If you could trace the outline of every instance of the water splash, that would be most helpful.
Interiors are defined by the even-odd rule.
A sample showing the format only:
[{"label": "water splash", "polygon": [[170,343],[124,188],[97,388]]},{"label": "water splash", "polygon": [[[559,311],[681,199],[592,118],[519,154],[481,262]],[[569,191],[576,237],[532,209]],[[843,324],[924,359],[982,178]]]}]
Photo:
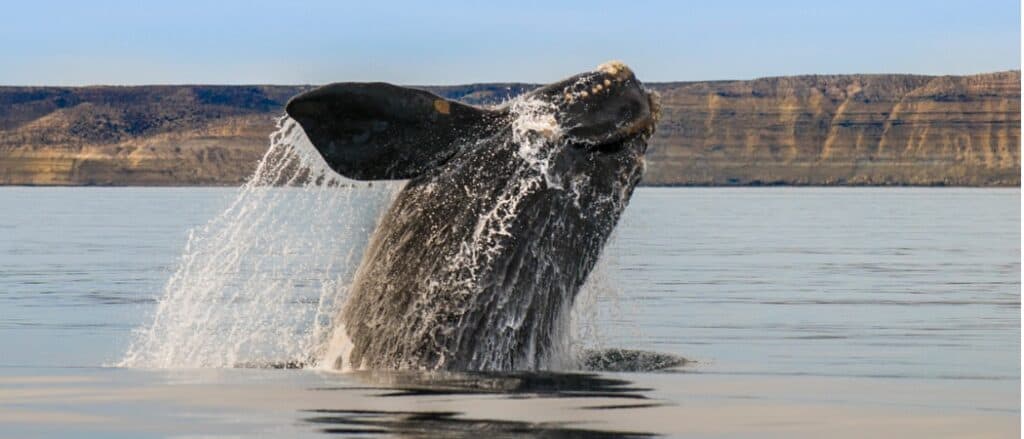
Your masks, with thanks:
[{"label": "water splash", "polygon": [[[169,279],[150,326],[140,329],[120,365],[126,367],[175,368],[295,365],[325,369],[345,369],[336,359],[347,358],[353,345],[347,334],[342,308],[369,239],[384,208],[388,206],[404,183],[360,182],[345,179],[327,168],[301,128],[293,121],[284,117],[271,137],[271,145],[252,178],[242,186],[228,208],[205,225],[192,230],[176,272]],[[509,226],[521,209],[520,200],[541,189],[552,188],[574,195],[578,207],[580,181],[567,181],[565,186],[553,168],[553,159],[565,145],[563,129],[556,122],[554,106],[537,100],[518,99],[509,103],[513,120],[511,134],[520,162],[490,209],[481,213],[470,236],[448,265],[444,288],[464,291],[444,306],[449,311],[471,304],[467,299],[480,289],[490,261],[499,254],[510,235]],[[562,301],[554,336],[546,341],[532,340],[527,352],[544,352],[543,358],[530,358],[529,363],[548,369],[578,369],[581,352],[601,344],[597,300],[613,291],[605,264],[599,263],[576,302],[569,297]],[[507,303],[490,324],[497,328],[519,328],[527,322],[525,307]],[[499,364],[514,340],[501,336],[485,351],[497,356],[480,364]],[[438,330],[446,320],[439,314],[425,314],[417,326],[424,331]],[[422,290],[418,300],[428,309],[437,297],[433,284]],[[540,349],[534,343],[554,343],[549,349]]]},{"label": "water splash", "polygon": [[175,273],[169,278],[150,325],[139,330],[119,366],[156,368],[231,367],[241,364],[293,363],[306,365],[329,347],[335,319],[363,250],[379,216],[401,184],[384,182],[363,183],[345,179],[327,168],[296,122],[284,117],[271,137],[271,145],[253,176],[243,185],[228,208],[208,223],[191,231],[187,244]]}]

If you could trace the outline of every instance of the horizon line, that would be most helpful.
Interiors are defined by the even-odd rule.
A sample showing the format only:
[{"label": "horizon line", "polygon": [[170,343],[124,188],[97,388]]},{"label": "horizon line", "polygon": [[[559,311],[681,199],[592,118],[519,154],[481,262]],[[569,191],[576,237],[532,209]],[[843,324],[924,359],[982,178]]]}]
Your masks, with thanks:
[{"label": "horizon line", "polygon": [[[339,82],[358,82],[362,83],[381,82],[410,87],[448,87],[501,84],[518,85],[541,85],[545,82],[503,81],[499,80],[491,81],[479,81],[444,84],[419,84],[397,83],[385,81],[339,81],[320,83],[274,83],[264,82],[226,83],[201,83],[193,82],[171,83],[156,82],[152,83],[129,83],[125,84],[99,83],[73,85],[57,84],[0,84],[0,88],[32,87],[69,88],[114,87],[157,87],[161,86],[176,87],[199,86],[269,86],[292,87],[316,86]],[[962,77],[986,75],[1005,73],[1021,73],[1021,67],[1008,69],[987,71],[963,74],[887,73],[806,73],[786,75],[771,75],[742,79],[736,78],[720,79],[640,81],[645,84],[670,84],[712,82],[735,82],[782,78],[833,76],[898,76],[937,77]]]}]

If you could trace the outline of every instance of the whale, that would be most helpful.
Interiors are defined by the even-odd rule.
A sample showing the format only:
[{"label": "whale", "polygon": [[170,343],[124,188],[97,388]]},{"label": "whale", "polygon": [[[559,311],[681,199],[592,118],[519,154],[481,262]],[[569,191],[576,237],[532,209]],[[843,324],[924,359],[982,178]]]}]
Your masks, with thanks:
[{"label": "whale", "polygon": [[286,114],[297,122],[329,168],[347,178],[358,180],[408,180],[379,220],[352,280],[337,321],[348,347],[336,357],[320,360],[342,369],[384,370],[491,371],[537,370],[554,367],[565,359],[564,340],[572,307],[643,175],[645,154],[660,112],[658,94],[645,88],[628,65],[615,61],[528,92],[497,106],[480,107],[449,100],[423,90],[384,83],[335,82],[295,96],[286,105]]}]

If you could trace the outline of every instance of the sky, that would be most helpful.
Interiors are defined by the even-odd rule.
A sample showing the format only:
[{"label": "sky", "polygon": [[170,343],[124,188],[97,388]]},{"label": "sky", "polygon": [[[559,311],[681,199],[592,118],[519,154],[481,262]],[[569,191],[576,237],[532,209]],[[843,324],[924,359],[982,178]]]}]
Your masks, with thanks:
[{"label": "sky", "polygon": [[5,2],[0,23],[0,85],[273,84],[317,84],[340,81],[384,81],[402,84],[425,85],[483,82],[551,82],[616,58],[628,63],[643,82],[736,79],[799,74],[872,73],[965,74],[1021,68],[1020,4],[1018,0],[756,1],[729,0],[623,1],[393,1],[261,0],[89,1],[20,0]]}]

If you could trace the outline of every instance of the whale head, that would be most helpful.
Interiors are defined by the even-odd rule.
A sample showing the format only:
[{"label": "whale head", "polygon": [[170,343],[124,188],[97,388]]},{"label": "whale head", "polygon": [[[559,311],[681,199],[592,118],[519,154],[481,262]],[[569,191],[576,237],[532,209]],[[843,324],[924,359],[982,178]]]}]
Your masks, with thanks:
[{"label": "whale head", "polygon": [[652,134],[660,112],[659,98],[656,93],[645,89],[629,67],[619,61],[610,61],[589,72],[582,73],[532,91],[527,97],[549,102],[555,109],[554,116],[565,138],[576,145],[604,151],[615,151],[639,138],[646,140]]},{"label": "whale head", "polygon": [[477,107],[446,99],[426,91],[383,83],[334,83],[301,94],[291,99],[286,106],[286,113],[299,123],[314,146],[333,170],[347,177],[362,180],[415,178],[448,162],[476,140],[499,133],[517,123],[516,102],[542,102],[551,119],[553,128],[543,133],[550,136],[551,144],[571,144],[574,150],[598,154],[612,154],[625,151],[642,159],[659,114],[658,95],[645,89],[629,68],[621,62],[611,61],[597,68],[536,89],[506,105],[492,108]]}]

